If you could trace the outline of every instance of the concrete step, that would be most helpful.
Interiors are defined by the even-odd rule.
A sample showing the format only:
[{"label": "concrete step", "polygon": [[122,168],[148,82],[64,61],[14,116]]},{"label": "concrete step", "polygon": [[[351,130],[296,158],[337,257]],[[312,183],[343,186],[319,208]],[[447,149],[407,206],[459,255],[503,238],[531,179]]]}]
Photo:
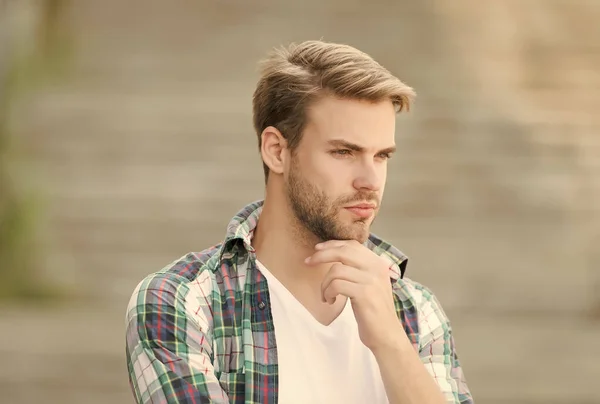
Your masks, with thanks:
[{"label": "concrete step", "polygon": [[[502,217],[488,218],[478,224],[468,217],[454,216],[424,218],[407,216],[405,212],[397,212],[388,204],[372,230],[387,239],[411,257],[408,276],[431,287],[452,311],[468,310],[518,313],[562,312],[569,313],[586,312],[592,306],[594,297],[593,270],[588,254],[581,249],[585,242],[580,228],[562,220],[525,215],[518,225],[515,220],[507,223]],[[132,218],[60,220],[52,227],[52,236],[42,250],[49,252],[46,258],[47,271],[68,283],[79,286],[104,301],[129,294],[137,282],[147,274],[156,271],[189,251],[199,251],[222,240],[230,217],[243,205],[239,197],[226,203],[214,202],[215,209],[206,209],[188,218],[158,214],[145,220]],[[561,296],[561,304],[557,305],[556,296]],[[199,206],[211,206],[205,202],[199,202]]]},{"label": "concrete step", "polygon": [[[83,306],[51,310],[4,308],[0,315],[0,329],[9,328],[15,332],[0,334],[0,353],[4,359],[0,364],[0,385],[6,401],[12,404],[35,402],[42,397],[44,402],[56,403],[85,398],[84,402],[126,402],[131,400],[124,360],[124,305],[108,305],[102,310],[93,307]],[[452,320],[459,356],[476,401],[488,403],[505,402],[534,404],[567,402],[577,404],[598,402],[600,396],[593,383],[600,375],[596,360],[600,353],[600,346],[596,343],[600,335],[600,325],[580,322],[568,317],[529,318],[466,316],[454,316]],[[44,341],[38,340],[43,329]],[[518,373],[514,367],[517,362],[520,367]],[[482,359],[481,352],[487,353]]]},{"label": "concrete step", "polygon": [[120,308],[86,306],[83,310],[74,306],[63,308],[18,308],[3,307],[0,316],[0,330],[11,330],[0,335],[0,354],[4,358],[0,363],[0,389],[3,401],[8,404],[20,404],[36,402],[54,403],[77,402],[101,403],[112,402],[128,402],[132,400],[128,391],[126,367],[124,357],[124,327],[125,305]]},{"label": "concrete step", "polygon": [[[600,394],[590,381],[600,378],[600,369],[597,365],[597,359],[600,355],[600,346],[597,342],[600,337],[600,324],[589,324],[558,315],[542,321],[531,318],[481,317],[465,319],[457,318],[454,323],[457,348],[476,401],[484,403],[504,403],[508,402],[537,403],[594,403],[600,401]],[[486,358],[481,358],[481,352],[486,352]]]},{"label": "concrete step", "polygon": [[[58,167],[50,167],[46,164],[35,171],[46,173],[41,192],[45,198],[50,198],[48,207],[54,217],[68,219],[113,219],[137,221],[153,220],[152,215],[159,214],[158,220],[181,218],[190,215],[197,217],[197,208],[211,209],[211,202],[221,203],[263,198],[264,186],[259,156],[251,157],[244,153],[224,152],[220,155],[229,154],[228,161],[207,161],[175,165],[168,160],[146,165],[146,158],[142,164],[123,165],[120,161],[107,168],[99,164],[81,165],[76,162]],[[594,179],[593,172],[573,167],[552,172],[544,169],[545,165],[533,170],[512,173],[503,167],[511,162],[496,166],[455,166],[438,161],[427,164],[429,157],[391,166],[387,188],[389,195],[402,195],[385,199],[400,216],[417,215],[419,209],[429,215],[440,217],[457,215],[462,216],[499,216],[524,213],[537,217],[571,211],[590,211],[598,209],[593,200],[598,193],[598,184]],[[173,214],[174,209],[181,213]]]}]

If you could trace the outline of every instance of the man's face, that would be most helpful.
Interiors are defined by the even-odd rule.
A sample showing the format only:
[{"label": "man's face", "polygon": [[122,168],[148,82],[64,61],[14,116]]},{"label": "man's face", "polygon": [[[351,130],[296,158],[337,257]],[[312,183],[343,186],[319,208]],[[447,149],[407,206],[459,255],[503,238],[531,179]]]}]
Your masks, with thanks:
[{"label": "man's face", "polygon": [[299,145],[286,168],[286,191],[292,209],[300,224],[322,241],[334,239],[365,241],[369,234],[371,225],[380,207],[386,179],[388,159],[395,149],[394,140],[396,114],[392,103],[388,101],[376,103],[327,97],[314,104],[308,112],[308,122]]}]

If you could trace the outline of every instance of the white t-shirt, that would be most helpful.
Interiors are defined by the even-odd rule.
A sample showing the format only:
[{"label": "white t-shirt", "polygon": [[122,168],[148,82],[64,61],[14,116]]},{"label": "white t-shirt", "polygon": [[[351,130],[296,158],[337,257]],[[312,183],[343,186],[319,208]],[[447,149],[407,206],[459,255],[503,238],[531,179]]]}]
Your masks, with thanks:
[{"label": "white t-shirt", "polygon": [[349,299],[340,315],[328,326],[319,323],[310,312],[259,262],[257,266],[267,279],[277,347],[279,375],[279,402],[283,404],[308,404],[312,403],[341,404],[384,404],[388,402],[378,365],[372,353],[360,340],[356,322]]}]

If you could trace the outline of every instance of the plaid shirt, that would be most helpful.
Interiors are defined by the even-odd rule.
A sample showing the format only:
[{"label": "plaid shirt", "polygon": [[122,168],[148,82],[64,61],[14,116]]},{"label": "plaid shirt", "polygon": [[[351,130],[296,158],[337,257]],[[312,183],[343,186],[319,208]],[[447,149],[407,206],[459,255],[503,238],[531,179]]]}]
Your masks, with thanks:
[{"label": "plaid shirt", "polygon": [[[277,349],[267,281],[257,268],[255,252],[251,244],[251,234],[257,223],[263,205],[260,201],[246,207],[231,220],[224,242],[199,253],[190,253],[159,271],[148,276],[135,288],[126,312],[126,353],[130,384],[137,403],[278,403],[278,372]],[[392,281],[396,311],[412,344],[419,354],[425,367],[434,378],[450,403],[473,403],[456,353],[450,325],[438,301],[427,288],[403,277],[408,259],[399,251],[371,234],[366,244],[373,252],[391,259],[390,277]]]}]

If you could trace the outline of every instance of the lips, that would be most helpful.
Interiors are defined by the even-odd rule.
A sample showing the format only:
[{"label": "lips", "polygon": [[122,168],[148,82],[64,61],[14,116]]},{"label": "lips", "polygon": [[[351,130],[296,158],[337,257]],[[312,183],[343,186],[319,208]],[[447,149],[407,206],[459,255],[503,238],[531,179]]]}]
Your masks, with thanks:
[{"label": "lips", "polygon": [[353,205],[346,208],[350,209],[375,209],[375,205],[373,204],[366,203],[360,203],[362,204]]},{"label": "lips", "polygon": [[373,213],[375,209],[375,205],[367,203],[364,203],[360,204],[354,205],[347,207],[344,208],[354,215],[361,218],[366,218],[370,217]]}]

